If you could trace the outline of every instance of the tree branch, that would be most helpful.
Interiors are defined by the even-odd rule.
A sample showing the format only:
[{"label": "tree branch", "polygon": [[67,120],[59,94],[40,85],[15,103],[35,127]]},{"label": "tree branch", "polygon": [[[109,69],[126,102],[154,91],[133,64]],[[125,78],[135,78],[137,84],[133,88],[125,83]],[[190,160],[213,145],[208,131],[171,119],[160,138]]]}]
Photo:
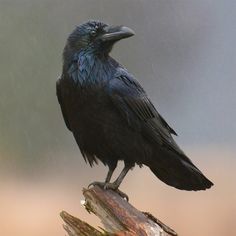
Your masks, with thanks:
[{"label": "tree branch", "polygon": [[63,211],[61,214],[61,216],[65,223],[64,227],[67,232],[69,236],[86,236],[90,235],[99,236],[105,235],[128,236],[133,236],[137,235],[144,236],[176,236],[177,234],[171,229],[149,213],[145,213],[138,210],[112,190],[104,190],[97,186],[90,189],[84,189],[83,194],[85,198],[84,205],[87,211],[93,213],[100,218],[106,230],[99,231],[85,222],[75,217],[74,217]]}]

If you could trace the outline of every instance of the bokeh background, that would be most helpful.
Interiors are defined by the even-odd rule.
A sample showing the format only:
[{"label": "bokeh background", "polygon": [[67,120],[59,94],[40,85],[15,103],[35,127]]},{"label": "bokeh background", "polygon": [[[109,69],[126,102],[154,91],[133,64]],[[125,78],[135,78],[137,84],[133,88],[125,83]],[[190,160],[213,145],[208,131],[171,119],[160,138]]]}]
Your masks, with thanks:
[{"label": "bokeh background", "polygon": [[94,180],[103,180],[107,169],[101,165],[92,169],[84,163],[73,137],[65,127],[55,93],[55,82],[61,71],[61,54],[67,36],[77,24],[90,19],[98,19],[111,24],[123,24],[135,30],[136,36],[121,42],[115,46],[112,55],[129,69],[139,80],[160,112],[180,136],[175,139],[194,162],[216,185],[206,192],[189,192],[176,190],[162,183],[146,168],[137,168],[129,174],[120,188],[130,196],[130,202],[140,209],[151,212],[167,224],[171,226],[182,236],[236,235],[236,162],[235,158],[236,124],[236,98],[235,94],[236,84],[235,72],[236,66],[236,1],[232,0],[221,1],[217,0],[94,0],[0,0],[0,179],[0,235],[17,236],[65,235],[59,213],[63,209],[95,225],[100,225],[99,220],[87,214],[80,204],[82,197],[81,189]]}]

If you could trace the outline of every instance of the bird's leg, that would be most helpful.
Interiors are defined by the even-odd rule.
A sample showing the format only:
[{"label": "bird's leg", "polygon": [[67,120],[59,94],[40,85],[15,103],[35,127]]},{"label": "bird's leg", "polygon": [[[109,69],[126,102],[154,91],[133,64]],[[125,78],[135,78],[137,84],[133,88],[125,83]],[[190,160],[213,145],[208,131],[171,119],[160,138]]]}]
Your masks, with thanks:
[{"label": "bird's leg", "polygon": [[113,183],[107,183],[104,187],[104,189],[111,189],[115,191],[122,197],[126,199],[127,199],[127,201],[129,200],[128,195],[123,192],[118,189],[124,178],[128,172],[134,165],[130,163],[126,163],[125,161],[125,165],[119,176],[117,178]]},{"label": "bird's leg", "polygon": [[113,173],[117,165],[117,162],[116,164],[109,166],[109,169],[106,177],[105,182],[101,182],[97,181],[93,182],[88,185],[88,188],[92,186],[98,185],[99,186],[102,188],[107,189],[107,187],[106,187],[109,183],[111,179]]},{"label": "bird's leg", "polygon": [[98,185],[99,186],[102,188],[107,189],[111,189],[115,191],[122,197],[128,200],[129,200],[128,195],[118,189],[124,178],[128,172],[134,165],[130,163],[125,162],[125,165],[119,176],[117,178],[113,183],[110,183],[111,178],[114,171],[117,165],[109,166],[109,170],[106,177],[105,182],[98,182],[96,181],[89,184],[88,188],[92,186]]},{"label": "bird's leg", "polygon": [[115,168],[109,168],[105,181],[105,183],[109,183],[114,172]]},{"label": "bird's leg", "polygon": [[112,185],[113,187],[113,189],[118,189],[124,178],[128,172],[128,171],[134,166],[126,163],[125,164],[125,165],[123,169],[120,174],[114,182],[109,185]]}]

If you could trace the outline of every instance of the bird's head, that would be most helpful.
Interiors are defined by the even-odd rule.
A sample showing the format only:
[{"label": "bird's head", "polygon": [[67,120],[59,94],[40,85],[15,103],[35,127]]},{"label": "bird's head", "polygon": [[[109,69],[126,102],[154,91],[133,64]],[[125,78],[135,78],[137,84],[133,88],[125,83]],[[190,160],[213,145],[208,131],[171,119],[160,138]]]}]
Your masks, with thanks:
[{"label": "bird's head", "polygon": [[134,31],[127,27],[123,26],[110,26],[102,22],[98,21],[89,21],[76,27],[73,32],[69,36],[67,42],[67,47],[74,52],[79,52],[83,50],[88,50],[93,53],[97,54],[108,55],[111,50],[114,43],[122,39],[130,37],[134,35]]}]

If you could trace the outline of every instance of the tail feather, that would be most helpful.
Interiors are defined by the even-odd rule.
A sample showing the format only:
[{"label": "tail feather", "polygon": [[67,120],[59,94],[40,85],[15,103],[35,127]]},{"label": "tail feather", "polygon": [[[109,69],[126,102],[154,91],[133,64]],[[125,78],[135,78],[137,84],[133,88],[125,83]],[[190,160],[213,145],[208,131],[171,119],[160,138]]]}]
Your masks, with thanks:
[{"label": "tail feather", "polygon": [[200,190],[204,190],[209,188],[214,185],[211,181],[206,178],[203,174],[191,161],[188,157],[184,155],[180,155],[172,151],[164,150],[163,153],[156,158],[152,158],[151,162],[148,165],[152,172],[161,180],[167,184],[174,187],[178,189],[191,191],[192,190],[196,191]]}]

